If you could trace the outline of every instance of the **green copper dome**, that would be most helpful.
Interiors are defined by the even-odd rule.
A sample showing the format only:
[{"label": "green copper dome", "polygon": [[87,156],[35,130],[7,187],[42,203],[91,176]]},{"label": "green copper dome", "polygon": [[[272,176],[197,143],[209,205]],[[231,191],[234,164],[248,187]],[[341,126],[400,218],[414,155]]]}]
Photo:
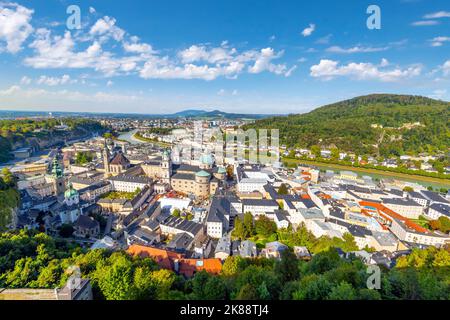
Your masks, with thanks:
[{"label": "green copper dome", "polygon": [[71,183],[68,185],[68,189],[65,192],[64,196],[66,197],[64,198],[70,198],[74,196],[77,196],[78,195],[78,191],[77,190],[73,188],[72,184]]},{"label": "green copper dome", "polygon": [[218,171],[219,174],[223,174],[227,173],[226,169],[222,167],[220,167],[219,166]]},{"label": "green copper dome", "polygon": [[200,171],[196,173],[196,176],[199,177],[209,177],[210,175],[208,172],[204,171]]}]

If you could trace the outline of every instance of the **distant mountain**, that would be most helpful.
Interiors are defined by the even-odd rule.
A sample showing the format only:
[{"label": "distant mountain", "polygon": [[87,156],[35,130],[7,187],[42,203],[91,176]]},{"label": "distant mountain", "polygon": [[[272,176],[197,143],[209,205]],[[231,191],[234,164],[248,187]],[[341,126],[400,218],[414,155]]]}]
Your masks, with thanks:
[{"label": "distant mountain", "polygon": [[179,112],[165,116],[172,117],[197,118],[218,119],[216,118],[233,119],[261,119],[274,116],[275,115],[252,114],[243,114],[229,113],[218,110],[209,111],[199,110],[187,110]]},{"label": "distant mountain", "polygon": [[344,151],[351,151],[360,154],[366,154],[390,156],[396,156],[408,153],[432,152],[440,150],[448,153],[450,144],[450,103],[419,96],[383,94],[372,94],[374,95],[363,96],[321,107],[309,113],[262,119],[246,127],[251,128],[279,129],[281,143],[291,146],[308,147],[315,145],[327,148],[336,147]]},{"label": "distant mountain", "polygon": [[207,112],[203,110],[185,110],[173,114],[169,114],[169,116],[176,117],[195,117],[204,115]]},{"label": "distant mountain", "polygon": [[210,111],[190,109],[171,114],[146,114],[112,113],[64,112],[25,111],[5,110],[0,110],[0,119],[8,119],[34,117],[47,117],[51,116],[59,118],[60,117],[84,117],[93,118],[91,117],[100,118],[131,118],[129,119],[144,118],[191,118],[214,119],[261,119],[275,116],[275,114],[270,115],[260,114],[243,114],[229,113],[217,110]]}]

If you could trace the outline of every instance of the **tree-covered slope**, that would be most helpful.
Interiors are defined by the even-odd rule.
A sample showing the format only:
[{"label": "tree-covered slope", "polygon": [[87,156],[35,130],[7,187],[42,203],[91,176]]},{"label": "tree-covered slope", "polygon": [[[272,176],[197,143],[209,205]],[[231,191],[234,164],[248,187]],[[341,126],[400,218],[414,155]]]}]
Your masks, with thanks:
[{"label": "tree-covered slope", "polygon": [[450,103],[419,96],[380,94],[375,94],[356,98],[321,107],[307,114],[291,115],[283,117],[273,117],[257,121],[248,127],[274,129],[280,129],[281,143],[291,146],[308,147],[315,145],[326,147],[334,145],[342,150],[355,152],[359,154],[388,155],[399,155],[407,153],[434,152],[439,150],[446,151],[450,145]]}]

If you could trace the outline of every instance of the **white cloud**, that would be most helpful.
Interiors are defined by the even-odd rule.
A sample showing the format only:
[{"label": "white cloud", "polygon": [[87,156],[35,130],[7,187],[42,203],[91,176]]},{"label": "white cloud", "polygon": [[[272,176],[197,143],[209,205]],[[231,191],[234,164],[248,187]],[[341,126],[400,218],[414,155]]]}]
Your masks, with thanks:
[{"label": "white cloud", "polygon": [[286,76],[284,77],[290,77],[295,70],[297,69],[297,65],[295,65],[292,67],[287,71],[286,71],[284,75]]},{"label": "white cloud", "polygon": [[20,86],[14,85],[9,88],[4,90],[0,90],[0,96],[7,96],[12,95],[16,93],[21,90]]},{"label": "white cloud", "polygon": [[314,32],[316,28],[315,24],[310,24],[309,27],[306,28],[300,33],[305,37],[311,36],[313,32]]},{"label": "white cloud", "polygon": [[430,40],[431,46],[435,47],[439,47],[442,46],[444,42],[450,42],[450,37],[442,36],[438,36],[440,37],[436,37]]},{"label": "white cloud", "polygon": [[217,93],[217,95],[222,96],[224,96],[226,94],[226,90],[224,89],[220,89]]},{"label": "white cloud", "polygon": [[140,98],[136,95],[130,95],[110,93],[101,92],[101,91],[90,94],[82,93],[78,91],[60,90],[53,91],[42,89],[23,89],[18,86],[13,86],[5,90],[0,90],[0,96],[12,98],[12,97],[24,99],[26,101],[35,101],[36,98],[41,98],[48,102],[55,102],[60,105],[61,101],[70,102],[95,102],[102,103],[106,102],[118,104],[126,103],[132,101],[138,101]]},{"label": "white cloud", "polygon": [[187,64],[183,65],[178,65],[167,57],[162,58],[154,56],[151,56],[146,62],[140,72],[140,76],[145,79],[201,79],[209,81],[216,79],[217,77],[224,76],[234,77],[242,71],[244,65],[237,62],[232,62],[227,65],[219,65],[215,66]]},{"label": "white cloud", "polygon": [[329,34],[323,37],[318,39],[315,43],[318,44],[329,44],[330,40],[333,35],[331,34]]},{"label": "white cloud", "polygon": [[113,85],[115,83],[113,81],[109,80],[106,85],[109,87]]},{"label": "white cloud", "polygon": [[450,12],[448,11],[438,11],[440,12],[429,13],[431,14],[426,14],[424,17],[424,19],[431,19],[446,18],[450,18]]},{"label": "white cloud", "polygon": [[416,21],[411,24],[413,26],[432,26],[440,24],[440,22],[435,20],[419,20],[421,21]]},{"label": "white cloud", "polygon": [[382,58],[380,65],[381,67],[385,67],[389,65],[390,64],[389,62],[386,58]]},{"label": "white cloud", "polygon": [[124,43],[123,45],[124,49],[126,52],[135,53],[152,53],[153,51],[152,46],[148,44],[144,43]]},{"label": "white cloud", "polygon": [[[347,77],[358,80],[373,80],[385,82],[393,82],[409,78],[420,75],[422,70],[421,66],[416,65],[404,69],[396,68],[388,70],[382,69],[378,66],[371,63],[350,63],[346,65],[339,65],[339,61],[327,60],[320,60],[320,63],[311,67],[311,77],[320,78],[324,80],[330,80],[336,77]],[[386,65],[383,61],[381,65]]]},{"label": "white cloud", "polygon": [[36,39],[30,44],[30,48],[34,49],[35,55],[24,60],[25,64],[37,69],[42,69],[46,68],[50,69],[67,68],[79,69],[86,68],[90,68],[103,73],[108,76],[114,75],[121,71],[124,72],[130,72],[137,66],[137,62],[143,61],[146,57],[137,56],[117,58],[111,53],[103,51],[100,43],[95,41],[87,48],[83,51],[76,51],[75,44],[70,32],[65,32],[64,37],[58,36],[52,36],[50,31],[46,29],[38,29],[36,33]]},{"label": "white cloud", "polygon": [[277,53],[271,48],[263,48],[256,56],[254,64],[248,68],[248,72],[256,74],[267,70],[276,74],[282,74],[286,73],[287,68],[285,64],[278,64],[276,65],[272,63],[272,60],[280,58],[284,53],[283,51]]},{"label": "white cloud", "polygon": [[35,82],[39,85],[55,86],[68,84],[77,82],[76,80],[72,80],[69,75],[63,75],[61,78],[55,77],[42,76]]},{"label": "white cloud", "polygon": [[[288,76],[295,70],[296,66],[289,68],[284,64],[275,64],[274,60],[278,59],[283,55],[283,51],[277,52],[271,47],[259,50],[248,50],[239,53],[236,49],[229,46],[228,41],[224,41],[217,47],[206,45],[193,45],[170,56],[162,56],[149,44],[140,42],[139,38],[135,36],[128,36],[126,32],[117,26],[115,18],[105,17],[98,20],[88,31],[88,37],[81,32],[73,35],[67,30],[63,36],[55,35],[48,29],[44,28],[38,29],[35,33],[35,39],[29,46],[33,51],[33,55],[24,59],[24,64],[37,69],[92,69],[100,72],[107,76],[135,73],[145,79],[201,79],[209,81],[221,77],[233,79],[245,71],[256,74],[266,71],[280,75]],[[112,48],[123,49],[112,52],[103,50],[114,40],[121,43],[121,47],[112,43]]]},{"label": "white cloud", "polygon": [[446,76],[450,75],[450,60],[447,60],[442,66],[441,68],[443,72],[444,75]]},{"label": "white cloud", "polygon": [[110,37],[117,41],[122,41],[125,34],[124,30],[116,26],[116,19],[106,16],[97,21],[91,28],[89,32],[91,36],[101,36],[101,41],[106,41]]},{"label": "white cloud", "polygon": [[93,7],[89,7],[89,12],[92,14],[96,13],[96,9]]},{"label": "white cloud", "polygon": [[389,49],[389,47],[367,47],[357,46],[349,48],[343,48],[339,46],[333,46],[326,49],[327,52],[336,53],[342,53],[346,54],[357,53],[364,53],[377,52],[384,51]]},{"label": "white cloud", "polygon": [[[33,29],[30,23],[34,11],[15,3],[6,3],[0,2],[0,44],[6,41],[6,50],[11,53],[18,53],[22,48],[22,44],[28,37],[32,33]],[[0,53],[2,49],[0,46]]]},{"label": "white cloud", "polygon": [[32,80],[32,79],[26,76],[23,76],[20,82],[20,84],[24,85],[28,85],[31,84]]},{"label": "white cloud", "polygon": [[227,63],[233,60],[233,56],[237,53],[237,49],[230,49],[226,47],[228,43],[224,42],[221,47],[211,48],[207,48],[203,46],[194,45],[185,50],[178,53],[178,55],[183,63],[191,63],[200,61],[204,61],[212,64],[217,63]]},{"label": "white cloud", "polygon": [[259,51],[251,50],[238,54],[236,49],[229,49],[223,42],[221,47],[211,48],[199,45],[194,45],[185,50],[180,51],[177,55],[182,64],[177,61],[166,56],[162,58],[155,55],[149,57],[140,72],[141,77],[148,79],[152,78],[167,79],[201,79],[209,81],[222,76],[233,79],[243,72],[246,66],[249,73],[257,74],[266,71],[280,75],[286,72],[287,66],[283,64],[274,64],[272,61],[281,57],[283,52],[276,53],[272,48],[266,48]]}]

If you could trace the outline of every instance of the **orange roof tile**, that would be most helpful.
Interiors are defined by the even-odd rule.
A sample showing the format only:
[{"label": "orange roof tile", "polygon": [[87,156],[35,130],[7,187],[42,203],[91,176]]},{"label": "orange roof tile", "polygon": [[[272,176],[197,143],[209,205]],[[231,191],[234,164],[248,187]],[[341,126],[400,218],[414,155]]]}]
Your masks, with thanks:
[{"label": "orange roof tile", "polygon": [[213,259],[181,259],[179,262],[179,273],[189,277],[193,276],[197,272],[204,270],[209,273],[214,274],[219,274],[222,269],[222,264],[220,259],[211,258]]},{"label": "orange roof tile", "polygon": [[174,271],[175,267],[175,261],[178,261],[179,269],[179,273],[191,278],[196,272],[204,270],[209,273],[214,274],[218,274],[222,269],[222,264],[220,259],[185,259],[184,255],[174,252],[162,249],[138,245],[131,245],[127,251],[128,254],[145,258],[146,257],[152,258],[161,268],[168,269]]},{"label": "orange roof tile", "polygon": [[183,256],[180,254],[162,249],[138,245],[133,245],[128,248],[127,253],[136,256],[152,258],[161,268],[173,270],[173,260],[177,259],[181,259]]},{"label": "orange roof tile", "polygon": [[415,223],[409,219],[384,206],[383,204],[374,202],[366,201],[361,201],[360,204],[362,206],[368,206],[373,207],[377,209],[379,214],[383,216],[385,218],[392,221],[393,217],[394,218],[403,222],[409,227],[413,229],[418,232],[425,233],[429,233],[429,230],[426,229]]}]

